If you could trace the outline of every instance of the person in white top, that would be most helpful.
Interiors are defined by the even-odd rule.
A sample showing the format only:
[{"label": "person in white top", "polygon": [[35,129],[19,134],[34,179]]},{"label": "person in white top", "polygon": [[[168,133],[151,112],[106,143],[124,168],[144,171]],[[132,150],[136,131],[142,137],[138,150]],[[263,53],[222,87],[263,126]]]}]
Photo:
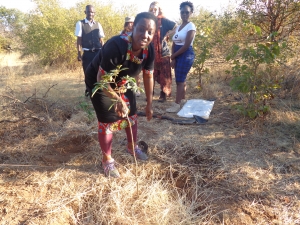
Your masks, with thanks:
[{"label": "person in white top", "polygon": [[194,9],[193,3],[189,1],[185,1],[180,4],[180,12],[182,21],[181,25],[177,27],[176,31],[172,38],[173,42],[172,47],[171,63],[172,69],[173,67],[175,71],[176,89],[177,87],[176,94],[176,100],[172,104],[170,108],[166,109],[167,112],[178,112],[180,109],[180,104],[186,101],[185,99],[186,87],[186,79],[189,72],[193,64],[195,57],[193,49],[193,42],[195,38],[196,30],[195,24],[189,21]]},{"label": "person in white top", "polygon": [[[89,64],[93,59],[99,50],[100,50],[104,43],[103,39],[105,35],[104,34],[103,29],[100,23],[96,22],[94,19],[95,11],[93,6],[91,5],[87,5],[85,9],[86,18],[77,22],[75,32],[75,36],[77,36],[77,48],[78,54],[77,59],[82,62],[82,65],[84,73],[86,69]],[[88,92],[86,88],[85,95],[88,96]],[[83,50],[83,54],[81,53]]]}]

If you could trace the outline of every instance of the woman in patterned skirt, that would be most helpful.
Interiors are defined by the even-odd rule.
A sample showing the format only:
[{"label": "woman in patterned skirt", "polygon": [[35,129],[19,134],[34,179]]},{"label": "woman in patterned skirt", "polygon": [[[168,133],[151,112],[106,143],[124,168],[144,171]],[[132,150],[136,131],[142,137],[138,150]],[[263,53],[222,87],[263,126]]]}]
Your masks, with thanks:
[{"label": "woman in patterned skirt", "polygon": [[158,23],[158,29],[156,29],[155,35],[153,41],[155,52],[154,74],[154,78],[156,82],[160,84],[160,96],[158,102],[162,102],[166,101],[166,97],[169,97],[171,94],[171,90],[172,78],[171,74],[170,55],[170,51],[167,43],[170,35],[174,34],[176,26],[176,23],[166,18],[163,14],[162,9],[159,3],[155,1],[150,4],[149,12],[151,12],[157,17]]},{"label": "woman in patterned skirt", "polygon": [[[155,32],[157,19],[152,13],[144,12],[137,15],[134,22],[132,35],[122,35],[115,36],[108,40],[89,66],[86,72],[86,77],[85,81],[91,93],[95,83],[101,80],[102,75],[117,68],[117,66],[122,65],[122,68],[129,68],[120,72],[115,82],[120,82],[122,77],[128,75],[135,78],[143,70],[143,78],[145,90],[147,98],[147,104],[145,110],[148,121],[152,118],[152,106],[153,74],[154,62],[154,50],[152,45],[150,45]],[[113,132],[121,129],[125,129],[127,136],[128,143],[127,147],[127,151],[132,154],[134,150],[137,158],[143,160],[147,160],[148,156],[136,145],[137,137],[137,120],[136,93],[128,88],[123,95],[119,96],[114,90],[115,86],[112,84],[106,89],[98,90],[91,99],[98,119],[98,137],[103,156],[102,165],[106,176],[119,177],[119,172],[115,166],[115,162],[111,155]],[[116,100],[115,107],[110,107]],[[128,112],[129,121],[126,119],[127,113]],[[130,126],[133,131],[131,136]]]}]

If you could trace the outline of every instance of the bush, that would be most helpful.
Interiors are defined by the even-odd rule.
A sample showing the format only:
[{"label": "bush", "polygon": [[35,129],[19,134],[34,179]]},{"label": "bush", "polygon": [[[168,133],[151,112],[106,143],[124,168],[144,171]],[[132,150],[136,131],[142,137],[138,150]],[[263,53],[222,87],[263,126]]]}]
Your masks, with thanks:
[{"label": "bush", "polygon": [[[261,29],[254,25],[245,23],[245,33],[249,32],[248,36],[252,39],[245,39],[245,43],[234,44],[231,51],[228,55],[226,59],[233,62],[232,73],[233,77],[230,83],[233,90],[241,93],[244,100],[242,104],[237,104],[236,107],[241,113],[251,118],[255,118],[264,114],[270,111],[268,101],[274,98],[275,92],[280,86],[282,79],[278,74],[278,69],[279,65],[277,60],[280,55],[280,50],[286,47],[285,43],[280,44],[277,42],[269,40],[261,41]],[[254,30],[256,34],[250,35]]]},{"label": "bush", "polygon": [[112,36],[117,34],[122,30],[124,22],[124,18],[129,14],[124,11],[121,13],[115,10],[111,4],[106,4],[90,1],[84,1],[69,9],[61,7],[58,0],[33,0],[37,5],[37,9],[28,15],[25,29],[21,35],[25,47],[24,50],[24,55],[32,54],[36,54],[40,59],[43,65],[50,65],[55,64],[57,65],[66,64],[71,67],[78,65],[77,58],[75,30],[75,25],[77,21],[85,18],[84,10],[86,5],[91,4],[94,6],[96,13],[95,19],[100,22],[103,27],[106,36],[106,40]]},{"label": "bush", "polygon": [[4,7],[0,6],[0,51],[6,49],[13,47],[14,48],[19,46],[19,42],[20,42],[17,36],[18,31],[24,27],[24,14],[20,11],[16,9],[8,9]]}]

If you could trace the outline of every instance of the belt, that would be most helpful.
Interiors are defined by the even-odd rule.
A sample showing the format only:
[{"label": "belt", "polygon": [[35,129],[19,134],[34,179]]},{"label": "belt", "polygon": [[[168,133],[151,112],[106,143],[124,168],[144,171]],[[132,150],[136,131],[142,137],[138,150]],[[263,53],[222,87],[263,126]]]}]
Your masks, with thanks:
[{"label": "belt", "polygon": [[94,49],[83,50],[85,51],[92,52],[96,52],[100,50],[102,48],[98,49],[92,48]]}]

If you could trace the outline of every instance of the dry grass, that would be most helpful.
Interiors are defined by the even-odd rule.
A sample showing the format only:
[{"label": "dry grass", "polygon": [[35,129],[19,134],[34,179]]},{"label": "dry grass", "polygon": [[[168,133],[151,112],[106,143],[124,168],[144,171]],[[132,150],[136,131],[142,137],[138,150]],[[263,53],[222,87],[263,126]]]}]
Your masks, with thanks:
[{"label": "dry grass", "polygon": [[[282,98],[274,100],[271,114],[266,118],[250,121],[231,110],[231,106],[239,97],[228,88],[228,80],[221,68],[213,70],[201,93],[193,87],[195,80],[189,80],[188,98],[217,98],[208,123],[204,125],[175,125],[166,120],[153,119],[150,123],[143,117],[139,117],[139,139],[146,141],[149,146],[150,161],[138,164],[138,177],[139,193],[136,192],[135,164],[133,158],[125,152],[125,133],[121,131],[115,134],[113,145],[113,155],[118,163],[121,175],[121,179],[109,179],[104,176],[100,165],[101,159],[97,137],[97,124],[89,101],[83,97],[84,88],[82,71],[66,71],[49,68],[41,68],[30,58],[20,60],[17,54],[1,55],[0,76],[0,137],[1,141],[0,162],[0,224],[154,224],[235,224],[300,224],[300,186],[300,114],[299,99],[290,88],[278,94]],[[158,103],[155,96],[154,109],[155,113],[164,113],[171,100],[165,104]],[[138,101],[140,111],[145,105],[145,97],[141,96]]]}]

